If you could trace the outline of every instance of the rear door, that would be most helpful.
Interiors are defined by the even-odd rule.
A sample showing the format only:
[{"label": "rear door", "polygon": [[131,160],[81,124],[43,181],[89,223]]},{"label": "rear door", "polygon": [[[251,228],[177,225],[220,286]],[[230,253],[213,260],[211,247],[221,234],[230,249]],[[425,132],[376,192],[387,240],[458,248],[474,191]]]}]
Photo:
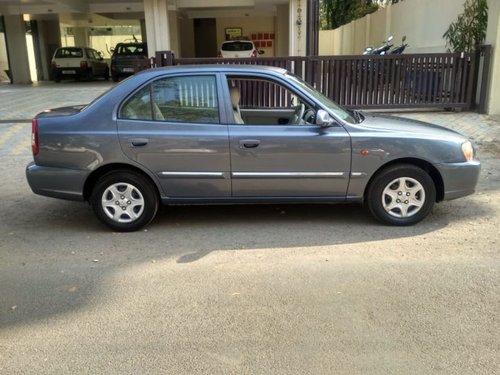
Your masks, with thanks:
[{"label": "rear door", "polygon": [[166,196],[173,198],[211,197],[213,198],[231,196],[229,141],[227,125],[221,124],[221,115],[219,105],[221,101],[217,83],[218,78],[216,74],[189,74],[164,76],[141,88],[125,101],[119,112],[118,125],[119,136],[123,152],[131,159],[142,165],[157,176]]}]

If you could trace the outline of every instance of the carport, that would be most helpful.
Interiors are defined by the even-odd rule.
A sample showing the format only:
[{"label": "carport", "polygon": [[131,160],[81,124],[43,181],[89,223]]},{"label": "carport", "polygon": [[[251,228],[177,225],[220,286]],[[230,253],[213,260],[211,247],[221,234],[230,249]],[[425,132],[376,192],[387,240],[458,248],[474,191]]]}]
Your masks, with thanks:
[{"label": "carport", "polygon": [[124,2],[116,0],[33,0],[28,2],[21,0],[11,0],[0,3],[0,79],[6,80],[8,71],[12,83],[29,83],[33,81],[50,79],[50,60],[56,48],[63,45],[75,45],[92,47],[103,52],[105,58],[109,58],[110,47],[130,37],[147,41],[150,56],[154,56],[156,51],[172,50],[179,57],[215,57],[222,42],[228,39],[252,39],[267,57],[312,55],[317,49],[317,31],[310,19],[317,14],[318,0],[217,0],[208,4],[199,0],[131,0]]}]

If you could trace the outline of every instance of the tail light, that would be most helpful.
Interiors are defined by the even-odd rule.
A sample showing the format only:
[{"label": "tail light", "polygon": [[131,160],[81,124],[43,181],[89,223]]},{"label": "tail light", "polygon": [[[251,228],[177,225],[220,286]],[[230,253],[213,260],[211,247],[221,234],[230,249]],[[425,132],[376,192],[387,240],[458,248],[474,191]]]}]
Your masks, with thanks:
[{"label": "tail light", "polygon": [[81,61],[80,63],[80,67],[83,71],[84,70],[88,68],[88,64],[87,61]]},{"label": "tail light", "polygon": [[218,58],[222,58],[222,53],[219,49],[217,56]]},{"label": "tail light", "polygon": [[256,58],[258,54],[258,52],[255,48],[252,52],[252,53],[251,57],[254,58]]},{"label": "tail light", "polygon": [[32,128],[31,143],[32,151],[33,155],[37,155],[39,151],[38,129],[38,123],[36,118],[35,117],[32,121]]},{"label": "tail light", "polygon": [[55,62],[51,62],[53,63],[51,64],[53,69],[57,68],[58,67],[56,63]]}]

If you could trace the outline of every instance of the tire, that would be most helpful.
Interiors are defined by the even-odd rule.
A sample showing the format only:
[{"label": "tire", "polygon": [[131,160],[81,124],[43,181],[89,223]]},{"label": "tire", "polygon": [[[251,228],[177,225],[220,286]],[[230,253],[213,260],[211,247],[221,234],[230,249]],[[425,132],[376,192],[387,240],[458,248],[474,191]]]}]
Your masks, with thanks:
[{"label": "tire", "polygon": [[373,216],[382,223],[397,226],[406,226],[415,224],[425,218],[432,210],[436,197],[436,189],[433,181],[429,174],[422,169],[413,165],[403,164],[389,167],[383,170],[376,175],[368,187],[366,198],[368,208]]},{"label": "tire", "polygon": [[98,219],[111,228],[116,231],[125,232],[135,231],[150,223],[155,216],[159,205],[159,198],[156,189],[148,179],[133,171],[119,170],[103,175],[97,182],[93,190],[90,200],[91,205]]},{"label": "tire", "polygon": [[108,81],[110,77],[109,70],[109,68],[106,68],[104,73],[103,77],[105,81]]}]

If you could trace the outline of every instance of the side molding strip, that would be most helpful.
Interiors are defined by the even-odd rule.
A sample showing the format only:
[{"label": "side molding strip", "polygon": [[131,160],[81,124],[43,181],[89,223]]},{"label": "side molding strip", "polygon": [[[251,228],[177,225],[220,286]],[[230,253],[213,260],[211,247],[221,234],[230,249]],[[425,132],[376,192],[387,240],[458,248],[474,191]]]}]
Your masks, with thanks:
[{"label": "side molding strip", "polygon": [[205,178],[209,179],[213,178],[218,179],[222,179],[226,178],[224,172],[160,172],[159,175],[160,177],[169,178],[184,178],[188,179],[191,178],[196,179]]},{"label": "side molding strip", "polygon": [[233,172],[232,177],[236,179],[239,178],[345,178],[346,173],[342,172]]}]

